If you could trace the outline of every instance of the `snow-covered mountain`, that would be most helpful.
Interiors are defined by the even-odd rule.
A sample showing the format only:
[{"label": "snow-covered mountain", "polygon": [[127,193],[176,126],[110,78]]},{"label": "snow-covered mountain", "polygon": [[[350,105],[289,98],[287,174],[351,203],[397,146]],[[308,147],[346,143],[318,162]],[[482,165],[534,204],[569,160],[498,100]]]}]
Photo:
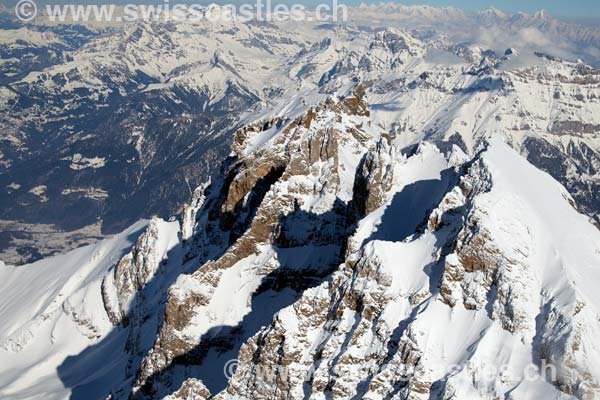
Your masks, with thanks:
[{"label": "snow-covered mountain", "polygon": [[[398,21],[395,27],[364,29],[355,21],[342,26],[246,23],[192,24],[141,23],[121,31],[95,32],[68,43],[58,32],[15,44],[39,48],[62,43],[55,60],[2,86],[2,169],[4,241],[8,247],[25,249],[40,236],[28,231],[59,221],[78,234],[67,247],[90,238],[89,224],[121,232],[75,250],[18,267],[0,263],[0,398],[21,399],[298,399],[574,399],[600,399],[599,297],[595,289],[600,279],[600,71],[583,61],[568,60],[548,46],[533,49],[526,41],[507,41],[500,52],[481,40],[459,40],[446,34],[447,25],[426,34],[426,20],[459,20],[501,27],[503,33],[531,28],[532,20],[555,21],[543,14],[511,17],[493,9],[472,17],[454,9],[381,5],[356,7],[351,14]],[[166,216],[182,209],[174,218],[131,221],[158,210]],[[398,27],[417,17],[423,23],[412,31]],[[64,247],[51,243],[44,251]]]},{"label": "snow-covered mountain", "polygon": [[[483,137],[471,153],[450,142],[424,142],[408,152],[376,121],[366,101],[365,88],[361,84],[349,93],[339,92],[296,117],[265,120],[238,131],[220,177],[198,189],[179,222],[151,221],[140,235],[142,224],[135,225],[118,236],[67,254],[22,267],[1,266],[2,346],[1,396],[12,398],[83,398],[209,398],[432,398],[597,398],[600,352],[596,342],[600,302],[594,286],[600,278],[600,231],[575,208],[575,201],[561,184],[526,161],[495,133]],[[555,377],[539,373],[542,365],[556,372]],[[503,367],[502,375],[487,376],[488,370]],[[527,366],[533,366],[535,374],[523,375]]]},{"label": "snow-covered mountain", "polygon": [[[281,64],[302,48],[302,43],[291,37],[278,35],[276,30],[267,26],[253,28],[245,24],[230,27],[174,26],[156,23],[144,23],[134,28],[96,37],[68,55],[68,60],[34,72],[2,88],[2,188],[2,220],[55,225],[60,230],[71,231],[97,225],[106,233],[119,231],[136,220],[154,213],[165,215],[175,213],[197,185],[208,176],[212,166],[226,155],[231,133],[238,127],[243,116],[265,104],[284,85],[271,78],[282,71],[271,70],[272,66]],[[273,85],[263,86],[261,81],[270,81]],[[21,232],[14,239],[26,239]]]},{"label": "snow-covered mountain", "polygon": [[[568,187],[586,213],[593,215],[599,206],[596,194],[597,147],[592,138],[596,128],[596,70],[585,67],[598,61],[597,29],[552,19],[548,15],[504,14],[494,9],[470,16],[457,9],[383,4],[350,8],[348,23],[337,25],[284,22],[280,23],[187,21],[175,23],[156,21],[124,26],[19,25],[9,20],[0,32],[0,136],[0,215],[2,259],[16,264],[79,246],[104,235],[121,231],[139,219],[159,215],[164,217],[181,212],[181,206],[227,154],[234,131],[264,115],[284,114],[300,103],[314,104],[356,79],[378,87],[367,95],[373,110],[388,129],[401,126],[395,119],[402,110],[419,108],[426,99],[427,112],[409,113],[420,122],[410,129],[421,129],[431,114],[451,110],[444,123],[458,120],[453,112],[472,113],[475,105],[490,100],[485,108],[491,117],[494,97],[504,92],[503,101],[520,101],[499,111],[510,113],[501,125],[512,124],[511,129],[535,129],[536,144],[542,131],[568,133],[556,144],[557,134],[543,136],[543,144],[562,161],[550,163],[534,151],[529,158]],[[544,92],[545,110],[532,110],[531,101],[537,102],[538,91]],[[584,183],[569,181],[569,177],[586,176]],[[417,135],[408,135],[406,142],[416,143]],[[439,84],[426,82],[429,73]],[[501,81],[514,85],[510,91]],[[548,99],[561,93],[568,97]],[[434,126],[424,126],[430,134]],[[521,140],[530,132],[517,135]],[[490,96],[479,93],[489,89]]]}]

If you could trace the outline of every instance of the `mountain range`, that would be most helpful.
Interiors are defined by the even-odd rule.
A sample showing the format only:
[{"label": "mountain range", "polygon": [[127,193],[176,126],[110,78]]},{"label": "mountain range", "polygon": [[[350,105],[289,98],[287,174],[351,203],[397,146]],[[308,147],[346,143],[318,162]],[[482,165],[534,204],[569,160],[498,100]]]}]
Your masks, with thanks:
[{"label": "mountain range", "polygon": [[[587,133],[597,128],[593,101],[580,100],[597,79],[593,67],[598,59],[598,29],[551,19],[546,13],[508,15],[492,8],[470,16],[457,9],[385,4],[350,8],[346,24],[239,22],[146,22],[118,27],[112,26],[51,24],[19,25],[9,19],[1,33],[0,101],[2,136],[0,143],[0,214],[2,259],[15,265],[70,249],[120,231],[140,219],[156,215],[167,218],[180,212],[182,205],[228,153],[235,130],[295,101],[314,103],[335,92],[342,83],[353,79],[376,80],[390,71],[407,79],[409,73],[428,74],[439,83],[410,77],[411,87],[379,85],[370,101],[386,129],[405,124],[407,116],[395,118],[424,98],[437,97],[409,128],[420,133],[406,135],[405,144],[415,144],[420,138],[466,130],[470,136],[478,127],[434,127],[430,117],[455,121],[459,107],[468,113],[466,102],[487,102],[478,91],[492,89],[495,81],[522,82],[505,99],[520,97],[525,102],[497,112],[524,115],[516,122],[512,115],[500,126],[526,130],[519,140],[532,135],[538,149],[547,141],[543,134],[553,129],[574,138],[573,145],[552,143],[557,134],[550,134],[549,150],[561,160],[543,168],[568,187],[589,215],[599,208],[594,177],[597,155]],[[390,24],[406,33],[408,51],[389,60],[386,46],[403,47],[404,36],[395,43],[391,33],[383,33]],[[553,91],[545,96],[557,97],[564,90],[566,99],[545,99],[545,110],[530,110],[530,103],[538,97],[529,90]],[[470,84],[477,85],[468,96],[447,96],[449,90],[468,90]],[[582,182],[567,182],[572,174],[587,176]],[[520,52],[502,62],[506,50]],[[421,63],[415,69],[400,63]],[[452,110],[445,116],[439,106]],[[543,157],[534,151],[530,159]],[[536,80],[539,73],[547,75],[540,81]]]},{"label": "mountain range", "polygon": [[0,397],[15,399],[204,399],[384,399],[600,399],[600,348],[594,340],[600,329],[600,298],[595,291],[600,275],[600,79],[597,54],[599,30],[553,19],[544,13],[507,15],[493,8],[471,16],[456,9],[382,4],[351,8],[346,25],[242,22],[194,23],[143,22],[118,28],[34,25],[13,28],[2,40],[0,176],[3,261],[0,273]]}]

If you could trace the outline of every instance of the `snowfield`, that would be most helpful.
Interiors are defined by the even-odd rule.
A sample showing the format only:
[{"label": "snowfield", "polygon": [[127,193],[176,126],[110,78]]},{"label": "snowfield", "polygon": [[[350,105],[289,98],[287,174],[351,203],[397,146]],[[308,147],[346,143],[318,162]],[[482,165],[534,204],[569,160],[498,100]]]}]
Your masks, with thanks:
[{"label": "snowfield", "polygon": [[[104,308],[100,287],[103,279],[110,274],[122,255],[128,252],[148,222],[142,220],[118,235],[78,249],[63,255],[57,256],[28,265],[16,267],[0,264],[0,319],[2,323],[0,329],[0,356],[3,361],[0,370],[0,397],[15,399],[41,398],[48,399],[63,399],[69,397],[70,390],[64,387],[57,370],[67,357],[74,355],[104,338],[114,327],[110,322]],[[100,354],[99,359],[84,370],[74,368],[66,373],[72,378],[82,382],[89,378],[87,374],[91,371],[114,378],[120,376],[118,371],[122,370],[123,359],[109,359]],[[178,223],[159,222],[163,236],[158,248],[164,255],[172,247],[177,239]]]}]

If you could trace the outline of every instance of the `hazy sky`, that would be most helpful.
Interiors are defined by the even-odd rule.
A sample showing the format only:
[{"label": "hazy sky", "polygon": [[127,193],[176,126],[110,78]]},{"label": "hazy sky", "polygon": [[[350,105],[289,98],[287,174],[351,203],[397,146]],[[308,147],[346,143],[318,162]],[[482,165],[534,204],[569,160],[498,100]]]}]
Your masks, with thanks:
[{"label": "hazy sky", "polygon": [[549,11],[553,16],[596,18],[600,18],[600,0],[405,0],[399,2],[403,4],[427,4],[437,6],[453,6],[468,11],[474,11],[483,9],[492,6],[505,11],[516,12],[521,11],[530,12],[542,9]]}]

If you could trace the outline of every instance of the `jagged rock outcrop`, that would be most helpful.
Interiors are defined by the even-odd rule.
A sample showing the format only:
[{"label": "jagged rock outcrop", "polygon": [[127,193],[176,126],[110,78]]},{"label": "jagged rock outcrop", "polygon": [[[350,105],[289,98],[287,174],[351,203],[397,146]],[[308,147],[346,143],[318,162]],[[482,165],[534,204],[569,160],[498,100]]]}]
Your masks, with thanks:
[{"label": "jagged rock outcrop", "polygon": [[539,286],[532,277],[527,261],[531,254],[532,241],[526,226],[520,223],[517,214],[505,223],[510,225],[510,234],[514,237],[511,246],[507,249],[506,231],[492,231],[481,222],[489,215],[490,210],[473,203],[473,199],[492,189],[491,174],[481,159],[469,167],[469,174],[462,178],[460,185],[448,194],[442,202],[443,213],[448,213],[449,203],[455,209],[462,208],[463,227],[453,240],[454,251],[446,256],[444,272],[440,284],[440,293],[443,300],[453,308],[459,301],[468,309],[476,310],[491,306],[492,312],[491,317],[498,320],[505,329],[513,333],[521,330],[531,337],[535,332],[536,304],[530,304],[529,290],[539,291]]},{"label": "jagged rock outcrop", "polygon": [[[593,378],[600,372],[600,349],[593,340],[598,331],[600,303],[594,288],[600,233],[576,208],[576,202],[559,183],[527,162],[498,138],[482,138],[470,157],[468,148],[458,139],[398,149],[397,140],[376,123],[365,102],[364,86],[358,86],[352,94],[330,97],[293,119],[273,119],[239,131],[230,157],[223,164],[221,175],[197,190],[182,219],[184,234],[176,229],[177,223],[152,220],[133,246],[103,279],[100,286],[106,315],[115,326],[112,335],[103,336],[103,326],[70,296],[58,313],[67,316],[87,340],[100,340],[92,351],[119,351],[121,380],[110,385],[112,399],[194,399],[397,398],[421,400],[433,398],[526,398],[531,394],[553,398],[596,398],[600,390]],[[487,376],[488,368],[506,368],[508,372]],[[533,367],[535,380],[523,375]]]},{"label": "jagged rock outcrop", "polygon": [[211,398],[210,393],[207,388],[203,385],[201,381],[192,378],[185,381],[181,388],[170,396],[165,397],[165,400],[202,400]]},{"label": "jagged rock outcrop", "polygon": [[181,228],[181,237],[182,241],[186,241],[192,237],[195,226],[197,213],[202,207],[206,198],[205,193],[208,186],[210,186],[210,179],[209,181],[201,185],[193,191],[192,197],[189,203],[187,203],[183,206]]},{"label": "jagged rock outcrop", "polygon": [[[510,389],[552,391],[559,397],[595,398],[599,393],[590,368],[596,368],[597,347],[587,341],[593,336],[567,313],[575,307],[575,318],[586,307],[576,302],[558,311],[556,301],[572,286],[563,280],[564,287],[543,288],[545,279],[537,252],[549,242],[538,237],[544,230],[527,210],[536,198],[522,192],[505,192],[517,175],[502,166],[501,161],[516,162],[518,157],[503,144],[493,142],[476,160],[456,169],[462,178],[440,198],[439,205],[423,218],[429,221],[425,230],[403,242],[389,243],[373,240],[365,242],[366,233],[359,229],[350,242],[364,244],[347,253],[346,260],[327,282],[305,292],[297,302],[279,312],[272,322],[243,345],[238,356],[239,365],[228,386],[217,398],[326,398],[405,398],[414,399],[462,397],[492,399]],[[482,369],[498,360],[488,360],[484,354],[498,346],[509,351],[514,346],[533,349],[533,363],[545,363],[559,372],[554,380],[527,380],[517,373],[502,380],[485,381]],[[547,186],[544,192],[562,216],[570,215],[591,234],[595,229],[570,207],[568,195],[548,177],[535,175]],[[452,349],[443,343],[459,340],[472,350],[461,356],[465,365],[456,370],[439,368],[458,359],[443,354]],[[395,205],[393,201],[370,214],[384,214],[374,234],[386,226],[385,215]],[[431,338],[444,327],[458,331],[445,338]],[[507,366],[516,370],[525,365],[523,361],[511,360]],[[549,240],[558,255],[566,250],[560,243]],[[473,377],[471,389],[466,388],[461,374]],[[411,270],[411,265],[426,265],[425,274]],[[520,164],[519,168],[535,171],[533,167]],[[472,322],[481,327],[470,333]],[[596,312],[583,318],[597,319]],[[442,353],[433,355],[431,346]]]},{"label": "jagged rock outcrop", "polygon": [[[537,209],[533,200],[539,190],[560,214],[594,236],[599,233],[574,210],[572,197],[548,176],[536,170],[497,140],[484,140],[472,160],[457,144],[440,145],[444,154],[428,143],[407,154],[398,151],[391,138],[371,123],[364,101],[364,88],[360,85],[352,96],[328,99],[292,121],[274,120],[238,132],[232,159],[225,164],[223,181],[212,183],[196,216],[194,235],[187,242],[185,259],[196,264],[194,273],[181,275],[168,291],[164,320],[153,346],[142,362],[131,394],[137,399],[171,394],[171,398],[289,398],[329,396],[336,398],[444,398],[461,393],[476,398],[491,398],[516,390],[593,397],[598,389],[590,379],[597,364],[584,360],[582,354],[595,359],[599,351],[587,341],[592,332],[568,315],[571,306],[557,306],[558,299],[570,290],[579,310],[586,302],[563,277],[556,286],[548,287],[547,275],[571,266],[561,262],[547,269],[541,257],[551,251],[569,259],[571,250],[561,245],[559,225],[542,226],[551,208]],[[529,382],[519,373],[492,384],[478,384],[492,350],[531,352],[533,359],[505,358],[512,369],[526,368],[528,360],[539,368],[547,363],[558,371],[555,379]],[[238,366],[231,379],[204,379],[214,365],[225,368],[234,357]],[[422,338],[439,329],[435,321],[456,331],[429,344]],[[533,192],[514,181],[520,168],[536,183]],[[457,353],[455,341],[462,340],[472,351]],[[474,383],[464,386],[464,374],[475,377]],[[595,320],[593,308],[584,318]],[[462,366],[456,370],[448,369],[453,362]],[[277,293],[278,301],[264,300]],[[554,234],[541,239],[546,230]]]},{"label": "jagged rock outcrop", "polygon": [[107,276],[102,283],[102,295],[105,308],[111,322],[115,325],[126,321],[122,321],[129,311],[132,301],[137,294],[154,276],[165,255],[159,245],[159,223],[158,219],[152,219],[148,225],[145,231],[138,239],[135,245],[130,252],[123,256],[114,269],[113,273]]},{"label": "jagged rock outcrop", "polygon": [[[224,353],[242,344],[234,334],[223,334],[217,339],[200,327],[214,325],[207,316],[223,301],[243,309],[267,292],[289,290],[294,298],[327,276],[343,259],[347,239],[358,216],[356,209],[365,209],[380,201],[390,180],[390,146],[378,139],[377,128],[370,126],[363,88],[359,87],[354,94],[337,100],[329,99],[288,124],[267,123],[260,127],[239,131],[234,150],[237,157],[226,169],[226,175],[220,189],[215,188],[204,202],[204,213],[197,222],[196,233],[189,245],[194,253],[194,246],[223,246],[191,275],[182,275],[170,290],[165,311],[165,320],[153,349],[144,361],[136,385],[135,393],[148,396],[160,392],[161,385],[173,384],[175,371],[192,371],[194,364],[203,362],[213,348],[221,348]],[[220,297],[221,287],[229,285],[230,273],[241,268],[245,269],[243,280],[253,288],[246,299],[224,299]],[[245,146],[252,145],[253,136],[275,127],[280,130],[268,143],[250,154]],[[361,175],[364,182],[361,188],[354,187],[354,175]],[[358,166],[363,154],[370,151],[367,165]],[[227,316],[214,316],[215,320],[227,319]],[[310,252],[297,259],[304,252]]]},{"label": "jagged rock outcrop", "polygon": [[393,160],[397,153],[395,147],[389,145],[383,138],[376,144],[376,150],[366,153],[360,162],[354,182],[354,196],[356,200],[359,215],[364,216],[379,207],[385,202],[387,192],[389,192],[393,182]]}]

